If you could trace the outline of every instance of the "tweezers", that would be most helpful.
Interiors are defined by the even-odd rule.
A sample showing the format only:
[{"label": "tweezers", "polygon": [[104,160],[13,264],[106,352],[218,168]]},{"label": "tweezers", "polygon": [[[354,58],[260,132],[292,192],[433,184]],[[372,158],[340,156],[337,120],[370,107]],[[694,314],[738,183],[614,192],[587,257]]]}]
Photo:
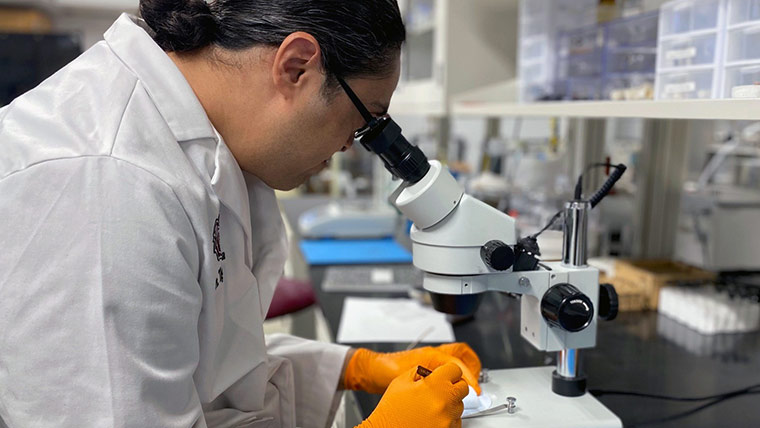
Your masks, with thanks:
[{"label": "tweezers", "polygon": [[504,404],[495,406],[488,409],[465,416],[463,415],[461,419],[467,419],[491,415],[508,409],[508,404]]}]

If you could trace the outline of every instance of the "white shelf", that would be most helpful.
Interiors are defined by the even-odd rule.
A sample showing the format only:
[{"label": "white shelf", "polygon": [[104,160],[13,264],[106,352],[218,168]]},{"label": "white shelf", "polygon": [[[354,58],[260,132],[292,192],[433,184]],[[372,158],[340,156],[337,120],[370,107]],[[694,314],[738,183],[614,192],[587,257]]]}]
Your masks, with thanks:
[{"label": "white shelf", "polygon": [[760,20],[754,20],[752,21],[747,21],[736,24],[730,24],[727,28],[729,31],[734,30],[738,30],[755,26],[760,25]]},{"label": "white shelf", "polygon": [[665,41],[685,39],[693,39],[691,38],[712,34],[716,34],[720,32],[718,27],[712,27],[714,28],[703,29],[686,32],[669,34],[658,38],[658,42]]},{"label": "white shelf", "polygon": [[139,0],[0,0],[0,7],[6,6],[36,8],[52,11],[62,8],[89,10],[98,11],[137,11],[139,7]]},{"label": "white shelf", "polygon": [[461,99],[452,105],[452,114],[462,116],[521,117],[566,117],[589,118],[624,118],[722,120],[758,120],[760,116],[760,99],[676,100],[640,101],[592,101],[523,103],[507,102],[490,102],[468,101]]}]

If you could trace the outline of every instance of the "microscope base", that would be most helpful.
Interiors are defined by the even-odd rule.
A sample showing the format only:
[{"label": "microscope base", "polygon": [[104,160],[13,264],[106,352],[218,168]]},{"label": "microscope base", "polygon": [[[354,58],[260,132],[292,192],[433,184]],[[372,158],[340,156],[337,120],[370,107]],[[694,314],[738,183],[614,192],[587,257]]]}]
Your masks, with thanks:
[{"label": "microscope base", "polygon": [[559,428],[622,428],[621,420],[589,393],[579,397],[563,397],[552,392],[552,373],[555,367],[537,367],[533,368],[494,370],[489,371],[490,381],[481,385],[484,393],[490,395],[494,405],[506,403],[506,397],[516,397],[516,411],[512,415],[505,411],[493,415],[462,420],[462,428],[496,428],[513,427],[544,428],[548,427]]}]

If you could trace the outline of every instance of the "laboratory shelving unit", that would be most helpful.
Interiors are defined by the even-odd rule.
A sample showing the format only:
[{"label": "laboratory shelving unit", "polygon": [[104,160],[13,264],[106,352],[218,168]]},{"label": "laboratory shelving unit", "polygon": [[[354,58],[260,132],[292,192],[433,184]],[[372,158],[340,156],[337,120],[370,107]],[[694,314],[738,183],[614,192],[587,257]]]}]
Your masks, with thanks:
[{"label": "laboratory shelving unit", "polygon": [[760,99],[728,99],[682,100],[632,101],[590,101],[526,103],[478,101],[461,97],[452,107],[452,114],[464,116],[511,116],[544,117],[597,118],[628,118],[704,120],[760,120]]},{"label": "laboratory shelving unit", "polygon": [[517,20],[518,0],[400,0],[399,5],[407,27],[407,40],[402,53],[402,75],[397,89],[394,95],[390,113],[396,115],[410,115],[434,117],[444,117],[448,115],[452,97],[482,85],[515,77],[515,64],[517,36]]}]

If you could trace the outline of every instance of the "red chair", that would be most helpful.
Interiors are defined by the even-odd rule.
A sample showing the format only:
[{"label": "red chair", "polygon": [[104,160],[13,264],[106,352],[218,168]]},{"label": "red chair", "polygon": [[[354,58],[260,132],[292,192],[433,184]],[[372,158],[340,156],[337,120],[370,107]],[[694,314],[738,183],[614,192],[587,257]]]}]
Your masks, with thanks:
[{"label": "red chair", "polygon": [[311,282],[285,278],[281,278],[276,287],[271,305],[270,306],[266,318],[269,319],[293,313],[309,307],[316,303],[316,297]]}]

